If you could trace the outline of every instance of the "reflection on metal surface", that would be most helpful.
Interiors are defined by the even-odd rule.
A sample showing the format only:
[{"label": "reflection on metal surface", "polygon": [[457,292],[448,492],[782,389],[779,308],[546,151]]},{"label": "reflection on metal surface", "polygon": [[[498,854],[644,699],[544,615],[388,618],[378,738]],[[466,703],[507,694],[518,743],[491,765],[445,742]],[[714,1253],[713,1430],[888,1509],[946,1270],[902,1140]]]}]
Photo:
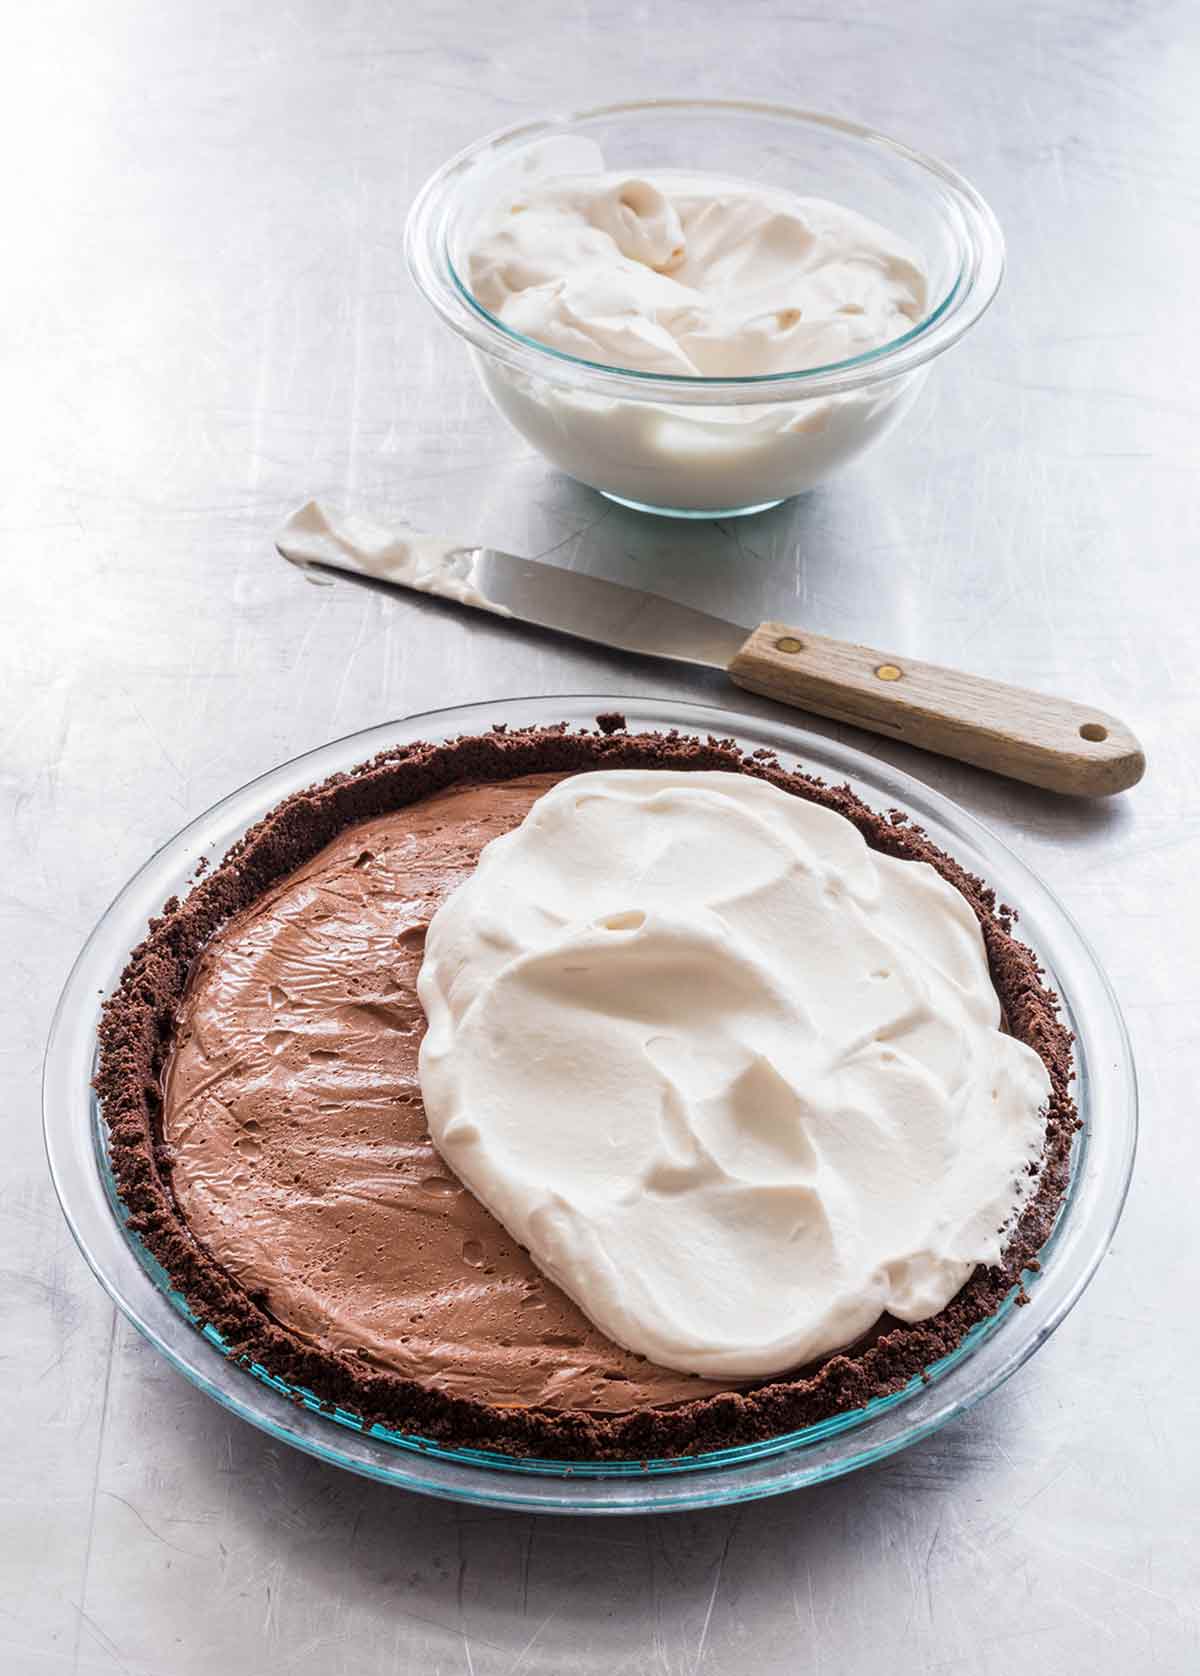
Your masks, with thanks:
[{"label": "reflection on metal surface", "polygon": [[[9,1350],[0,1399],[9,1422],[1,1666],[38,1670],[378,1676],[409,1670],[844,1676],[875,1668],[992,1676],[1010,1667],[1176,1676],[1196,1668],[1197,1337],[1187,1330],[1200,1280],[1192,1223],[1200,1126],[1187,1121],[1200,1042],[1194,951],[1200,943],[1195,390],[1183,367],[1194,337],[1196,8],[1084,0],[1015,12],[998,4],[803,8],[660,5],[484,8],[117,0],[110,8],[11,5],[0,10],[8,76],[7,287],[5,527],[14,557],[0,654],[3,1092],[7,1113],[0,1261]],[[1096,700],[1143,723],[1156,763],[1134,796],[1079,806],[880,740],[869,748],[965,802],[1063,893],[1123,992],[1152,1107],[1123,1230],[1088,1295],[1048,1349],[974,1413],[877,1469],[761,1505],[625,1523],[552,1521],[434,1503],[326,1469],[240,1423],[168,1370],[113,1310],[67,1242],[28,1107],[52,1000],[88,926],[148,852],[217,797],[287,754],[418,709],[517,692],[628,688],[631,675],[578,643],[523,640],[483,617],[388,610],[363,590],[300,588],[268,551],[280,519],[309,491],[662,594],[734,621],[787,623]],[[961,163],[992,195],[1018,253],[1001,302],[949,363],[922,421],[828,488],[748,520],[666,528],[557,477],[484,405],[465,357],[399,272],[404,218],[418,184],[454,148],[525,113],[596,103],[598,79],[627,98],[681,82],[796,94],[789,42],[846,108]],[[712,695],[705,676],[648,661],[634,684],[663,699]]]}]

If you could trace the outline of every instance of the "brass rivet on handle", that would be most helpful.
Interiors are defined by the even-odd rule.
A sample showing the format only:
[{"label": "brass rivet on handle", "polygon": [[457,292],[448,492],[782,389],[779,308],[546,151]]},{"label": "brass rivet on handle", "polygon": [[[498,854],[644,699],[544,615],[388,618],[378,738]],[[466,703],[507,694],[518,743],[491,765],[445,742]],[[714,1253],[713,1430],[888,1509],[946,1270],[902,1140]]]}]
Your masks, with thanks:
[{"label": "brass rivet on handle", "polygon": [[782,637],[775,642],[776,649],[782,652],[791,654],[803,651],[803,642],[793,637]]},{"label": "brass rivet on handle", "polygon": [[874,674],[881,680],[890,682],[902,679],[903,671],[897,665],[885,663],[875,667]]}]

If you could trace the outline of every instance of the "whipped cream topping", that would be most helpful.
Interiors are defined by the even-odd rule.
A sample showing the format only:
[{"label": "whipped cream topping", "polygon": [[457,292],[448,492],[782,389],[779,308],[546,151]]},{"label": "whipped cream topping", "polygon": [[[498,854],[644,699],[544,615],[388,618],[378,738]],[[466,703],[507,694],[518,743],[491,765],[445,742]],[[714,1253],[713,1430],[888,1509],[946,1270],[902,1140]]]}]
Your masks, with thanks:
[{"label": "whipped cream topping", "polygon": [[665,172],[648,178],[605,172],[537,180],[515,189],[481,218],[466,247],[468,285],[480,303],[514,331],[580,358],[627,369],[686,376],[739,377],[800,370],[844,360],[891,342],[910,330],[925,311],[927,285],[918,257],[900,238],[848,207],[723,178]]},{"label": "whipped cream topping", "polygon": [[334,513],[312,500],[291,515],[275,539],[279,554],[302,570],[323,565],[380,580],[398,583],[416,591],[510,617],[509,609],[486,598],[476,580],[483,549],[462,546],[412,529],[385,528],[361,516]]},{"label": "whipped cream topping", "polygon": [[443,1158],[558,1285],[611,1339],[662,1366],[718,1377],[768,1377],[853,1342],[886,1311],[909,1322],[937,1313],[980,1263],[994,1262],[1034,1184],[1051,1084],[1033,1050],[1004,1033],[978,924],[966,900],[929,866],[875,853],[847,819],[750,777],[726,772],[609,771],[572,776],[541,797],[518,828],[486,846],[475,872],[433,916],[417,988],[429,1022],[419,1061],[430,1133]]}]

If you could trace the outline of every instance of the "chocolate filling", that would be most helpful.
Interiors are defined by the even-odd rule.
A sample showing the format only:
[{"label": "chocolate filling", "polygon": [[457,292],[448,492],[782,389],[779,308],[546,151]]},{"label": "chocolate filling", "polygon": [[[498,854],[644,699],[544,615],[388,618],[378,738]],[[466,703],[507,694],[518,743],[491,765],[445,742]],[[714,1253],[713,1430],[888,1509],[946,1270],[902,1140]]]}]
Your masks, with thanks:
[{"label": "chocolate filling", "polygon": [[[747,759],[731,741],[623,733],[620,717],[602,717],[598,734],[539,729],[399,748],[287,800],[250,831],[212,874],[154,921],[103,1012],[99,1078],[114,1173],[133,1228],[204,1322],[218,1329],[233,1353],[363,1418],[442,1443],[569,1459],[678,1455],[754,1441],[812,1423],[900,1388],[998,1307],[1046,1239],[1066,1184],[1076,1113],[1069,1095],[1070,1041],[1031,953],[1010,936],[1012,914],[898,812],[877,816],[849,792],[783,769],[766,753]],[[867,1341],[799,1374],[735,1390],[656,1367],[610,1343],[548,1280],[439,1161],[428,1142],[415,1067],[424,1021],[413,990],[428,918],[494,835],[513,826],[554,777],[600,767],[716,768],[746,772],[838,810],[881,852],[932,863],[975,908],[1009,1029],[1041,1055],[1054,1089],[1039,1184],[998,1268],[981,1268],[940,1314],[914,1326],[884,1320]]]}]

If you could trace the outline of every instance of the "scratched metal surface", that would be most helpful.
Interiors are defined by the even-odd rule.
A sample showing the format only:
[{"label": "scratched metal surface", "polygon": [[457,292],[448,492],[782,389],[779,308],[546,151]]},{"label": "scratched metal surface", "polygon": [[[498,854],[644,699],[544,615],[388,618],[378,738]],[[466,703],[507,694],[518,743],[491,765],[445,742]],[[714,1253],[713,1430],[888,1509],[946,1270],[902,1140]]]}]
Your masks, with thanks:
[{"label": "scratched metal surface", "polygon": [[[5,179],[0,476],[5,575],[0,684],[0,987],[3,1493],[0,1497],[0,1669],[23,1674],[378,1676],[384,1672],[860,1673],[880,1660],[906,1672],[1183,1673],[1200,1667],[1200,1372],[1191,1299],[1200,1278],[1195,1207],[1198,894],[1196,475],[1197,13],[1189,1],[835,7],[829,22],[773,4],[679,0],[417,5],[44,0],[4,9],[0,107]],[[1126,1006],[1144,1081],[1144,1137],[1135,1189],[1115,1247],[1083,1303],[1045,1351],[977,1411],[889,1464],[828,1487],[736,1511],[615,1523],[512,1518],[406,1497],[296,1456],[221,1413],[157,1360],[105,1302],[59,1223],[36,1124],[38,1062],[52,1003],[78,945],[120,883],[155,845],[217,797],[287,755],[398,712],[507,694],[596,689],[714,699],[717,683],[303,581],[270,556],[279,518],[310,493],[638,582],[749,621],[766,615],[1096,700],[1135,723],[1153,765],[1143,788],[1108,807],[1078,807],[879,744],[990,822],[1056,886],[1100,950]],[[1011,272],[995,312],[941,368],[909,431],[834,485],[738,528],[647,523],[552,475],[486,408],[459,349],[433,328],[399,268],[400,229],[411,193],[436,162],[481,131],[555,104],[669,89],[807,102],[870,119],[967,169],[993,201],[1010,237]]]}]

